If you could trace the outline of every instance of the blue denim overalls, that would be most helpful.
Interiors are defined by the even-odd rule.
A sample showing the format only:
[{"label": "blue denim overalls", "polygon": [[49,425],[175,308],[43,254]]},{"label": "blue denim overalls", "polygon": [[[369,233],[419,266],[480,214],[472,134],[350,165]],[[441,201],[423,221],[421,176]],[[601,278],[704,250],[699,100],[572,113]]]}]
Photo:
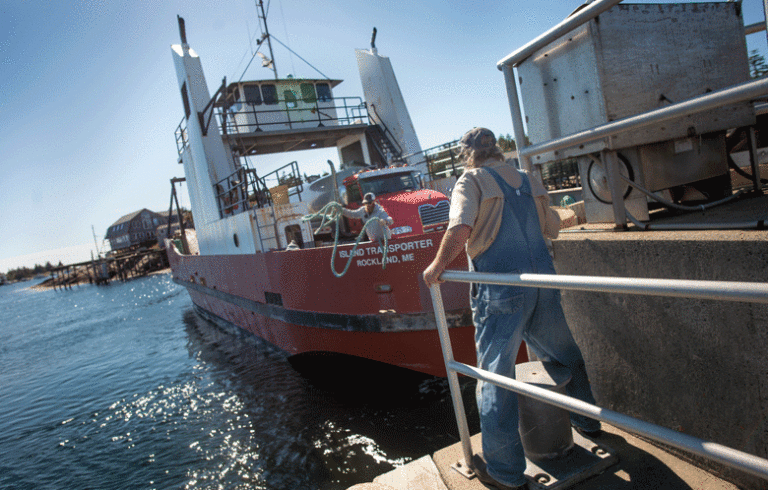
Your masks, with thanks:
[{"label": "blue denim overalls", "polygon": [[[543,361],[562,364],[570,369],[573,378],[567,387],[568,395],[590,403],[595,403],[590,387],[582,356],[569,330],[561,307],[559,290],[512,286],[481,284],[472,284],[471,298],[478,362],[480,368],[505,376],[514,378],[514,363],[522,340],[526,341],[531,350]],[[484,167],[496,180],[504,195],[503,215],[498,235],[490,247],[471,261],[476,272],[556,274],[543,237],[533,196],[527,175],[521,173],[522,183],[519,189],[514,189],[492,168]],[[525,482],[524,473],[526,465],[518,428],[518,406],[516,393],[488,383],[478,382],[477,401],[481,423],[483,451],[489,474],[500,482],[509,485],[520,485]],[[579,415],[571,414],[572,424],[587,430],[599,429],[599,422]]]}]

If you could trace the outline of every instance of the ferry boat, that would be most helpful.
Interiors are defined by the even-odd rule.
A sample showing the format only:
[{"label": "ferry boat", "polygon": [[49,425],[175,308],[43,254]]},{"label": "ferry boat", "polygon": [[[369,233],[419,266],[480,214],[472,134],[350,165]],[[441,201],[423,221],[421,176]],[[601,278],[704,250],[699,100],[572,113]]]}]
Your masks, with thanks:
[{"label": "ferry boat", "polygon": [[[435,256],[448,220],[449,200],[443,192],[425,187],[426,165],[418,160],[420,147],[388,57],[379,56],[372,40],[370,49],[355,51],[366,97],[336,97],[333,92],[342,80],[282,78],[221,84],[211,97],[197,53],[187,44],[183,18],[179,18],[181,44],[171,46],[185,116],[176,132],[179,161],[184,166],[185,178],[172,180],[172,184],[185,179],[195,222],[196,244],[169,240],[168,255],[174,281],[187,289],[198,313],[211,321],[250,332],[290,354],[333,353],[373,360],[433,375],[446,375],[430,294],[420,275]],[[359,207],[366,192],[372,192],[394,221],[387,244],[364,241],[354,245],[362,224],[347,220],[329,224],[305,218],[333,200],[351,208]],[[337,148],[340,165],[328,177],[309,183],[303,179],[296,161],[268,174],[257,166],[261,155],[320,148]],[[475,363],[474,338],[466,284],[445,284],[442,291],[457,360]],[[465,256],[453,263],[452,268],[467,269]],[[269,177],[278,177],[278,185],[270,185]]]}]

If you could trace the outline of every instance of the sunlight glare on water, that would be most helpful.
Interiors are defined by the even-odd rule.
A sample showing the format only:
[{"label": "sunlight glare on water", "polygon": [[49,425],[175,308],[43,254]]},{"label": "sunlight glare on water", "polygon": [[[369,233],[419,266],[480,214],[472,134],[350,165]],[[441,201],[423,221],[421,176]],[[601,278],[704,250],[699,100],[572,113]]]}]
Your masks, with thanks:
[{"label": "sunlight glare on water", "polygon": [[340,378],[319,385],[299,374],[280,351],[250,336],[232,336],[197,316],[187,292],[173,283],[168,273],[102,287],[83,286],[64,291],[33,291],[24,283],[0,288],[0,378],[0,489],[143,489],[147,488],[224,489],[346,489],[458,440],[445,380],[418,376],[396,392],[370,389],[364,380]]}]

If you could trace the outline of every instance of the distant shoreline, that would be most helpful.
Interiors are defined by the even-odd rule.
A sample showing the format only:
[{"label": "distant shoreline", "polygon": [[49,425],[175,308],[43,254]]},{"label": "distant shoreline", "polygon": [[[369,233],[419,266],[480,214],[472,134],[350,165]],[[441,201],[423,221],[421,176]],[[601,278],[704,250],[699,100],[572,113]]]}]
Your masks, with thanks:
[{"label": "distant shoreline", "polygon": [[[49,278],[38,284],[29,287],[28,289],[35,291],[39,291],[54,290],[53,279]],[[129,277],[126,282],[130,280],[153,275],[172,273],[170,267],[166,268],[153,271],[134,277]],[[85,276],[65,286],[62,287],[66,290],[71,286],[75,286],[88,285],[92,284]],[[118,278],[114,278],[109,282],[122,282],[122,280]],[[62,286],[57,285],[55,289],[60,289]]]}]

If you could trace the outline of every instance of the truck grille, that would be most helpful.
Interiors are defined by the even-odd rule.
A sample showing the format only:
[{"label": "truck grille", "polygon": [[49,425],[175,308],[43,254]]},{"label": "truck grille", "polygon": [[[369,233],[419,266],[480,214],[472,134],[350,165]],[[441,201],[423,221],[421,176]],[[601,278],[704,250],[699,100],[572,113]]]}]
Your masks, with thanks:
[{"label": "truck grille", "polygon": [[424,204],[418,207],[421,222],[424,227],[445,223],[449,220],[449,209],[450,205],[448,200],[439,202],[435,205],[429,204]]}]

